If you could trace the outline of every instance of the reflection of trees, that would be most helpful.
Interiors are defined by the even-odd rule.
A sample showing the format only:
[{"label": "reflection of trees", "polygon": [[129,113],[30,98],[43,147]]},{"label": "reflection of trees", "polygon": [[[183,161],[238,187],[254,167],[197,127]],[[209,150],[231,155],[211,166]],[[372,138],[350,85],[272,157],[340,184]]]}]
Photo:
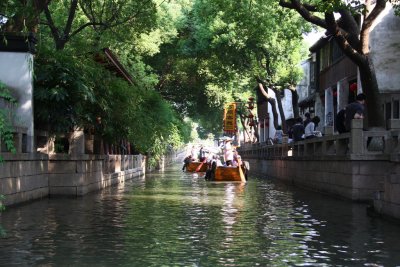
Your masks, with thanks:
[{"label": "reflection of trees", "polygon": [[149,174],[126,184],[78,199],[56,199],[41,201],[7,210],[0,218],[9,235],[0,241],[0,266],[8,266],[10,262],[26,266],[40,265],[139,266],[241,266],[348,265],[351,258],[356,264],[367,263],[390,265],[400,257],[390,246],[396,247],[400,233],[397,226],[365,218],[364,207],[309,193],[304,193],[265,181],[251,180],[245,185],[226,183],[207,183],[200,177],[174,172],[160,174]]}]

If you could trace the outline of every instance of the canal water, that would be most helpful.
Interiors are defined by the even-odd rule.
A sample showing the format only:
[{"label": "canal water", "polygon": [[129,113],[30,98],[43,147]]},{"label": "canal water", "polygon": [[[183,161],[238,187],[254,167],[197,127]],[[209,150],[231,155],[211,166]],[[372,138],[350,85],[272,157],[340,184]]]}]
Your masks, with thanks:
[{"label": "canal water", "polygon": [[260,177],[250,177],[247,185],[228,183],[215,183],[207,182],[197,174],[183,173],[180,169],[181,165],[175,165],[159,173],[151,173],[118,186],[78,198],[62,198],[46,199],[23,205],[8,208],[0,217],[0,222],[7,235],[0,239],[0,266],[400,266],[400,225],[367,216],[365,206],[298,189]]}]

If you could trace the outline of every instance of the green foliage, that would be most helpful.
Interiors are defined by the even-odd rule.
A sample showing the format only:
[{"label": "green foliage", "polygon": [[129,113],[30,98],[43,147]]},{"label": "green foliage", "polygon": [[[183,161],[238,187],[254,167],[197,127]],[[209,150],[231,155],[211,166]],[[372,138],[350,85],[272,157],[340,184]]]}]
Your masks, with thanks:
[{"label": "green foliage", "polygon": [[[35,122],[38,128],[46,129],[54,133],[66,133],[76,126],[95,130],[96,134],[100,134],[109,142],[130,141],[139,152],[160,155],[170,147],[176,147],[197,137],[206,138],[210,134],[219,135],[222,130],[222,114],[225,103],[247,99],[252,93],[256,76],[272,79],[276,83],[294,82],[300,77],[297,65],[302,57],[301,33],[310,28],[294,13],[283,12],[275,0],[241,1],[217,0],[200,1],[178,0],[79,1],[70,25],[68,19],[72,1],[50,1],[48,6],[52,21],[42,12],[39,19],[48,23],[39,24],[40,40],[39,51],[35,63]],[[129,83],[93,59],[104,47],[111,48],[133,78],[134,84]],[[101,118],[101,125],[96,125],[96,118]],[[192,128],[198,128],[198,133],[192,134]],[[13,6],[14,11],[18,11],[18,6]]]},{"label": "green foliage", "polygon": [[[6,146],[6,148],[11,152],[15,154],[16,150],[14,146],[13,133],[13,128],[11,120],[12,116],[11,111],[12,106],[16,104],[16,101],[12,96],[10,92],[2,82],[0,80],[0,99],[4,104],[8,103],[9,108],[1,108],[0,111],[0,134],[1,142],[3,142]],[[1,156],[0,155],[0,160],[2,160]]]},{"label": "green foliage", "polygon": [[93,89],[94,83],[84,75],[88,73],[85,67],[91,63],[85,58],[76,58],[64,53],[59,53],[55,54],[49,54],[46,58],[40,57],[35,60],[35,89],[34,93],[35,109],[35,123],[43,129],[47,129],[51,133],[67,133],[75,126],[85,126],[91,122],[90,114],[87,113],[87,107],[94,104],[95,101]]}]

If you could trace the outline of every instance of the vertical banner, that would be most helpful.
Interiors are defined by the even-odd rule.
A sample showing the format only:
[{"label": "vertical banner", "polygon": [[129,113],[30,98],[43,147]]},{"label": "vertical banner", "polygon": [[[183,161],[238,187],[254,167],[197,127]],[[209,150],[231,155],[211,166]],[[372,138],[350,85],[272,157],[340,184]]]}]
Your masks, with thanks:
[{"label": "vertical banner", "polygon": [[236,131],[236,103],[230,103],[228,104],[227,104],[224,110],[224,114],[223,127],[224,132],[234,134]]},{"label": "vertical banner", "polygon": [[332,88],[329,88],[325,90],[325,126],[333,126],[334,118],[333,109],[334,111],[333,102],[333,95]]}]

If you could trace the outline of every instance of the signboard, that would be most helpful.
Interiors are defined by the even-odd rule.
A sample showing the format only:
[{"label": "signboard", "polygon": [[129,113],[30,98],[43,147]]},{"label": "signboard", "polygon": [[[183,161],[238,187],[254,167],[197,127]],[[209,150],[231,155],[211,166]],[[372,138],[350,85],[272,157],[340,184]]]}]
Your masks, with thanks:
[{"label": "signboard", "polygon": [[225,107],[224,112],[223,128],[224,132],[231,133],[235,133],[236,131],[236,103],[230,103]]}]

